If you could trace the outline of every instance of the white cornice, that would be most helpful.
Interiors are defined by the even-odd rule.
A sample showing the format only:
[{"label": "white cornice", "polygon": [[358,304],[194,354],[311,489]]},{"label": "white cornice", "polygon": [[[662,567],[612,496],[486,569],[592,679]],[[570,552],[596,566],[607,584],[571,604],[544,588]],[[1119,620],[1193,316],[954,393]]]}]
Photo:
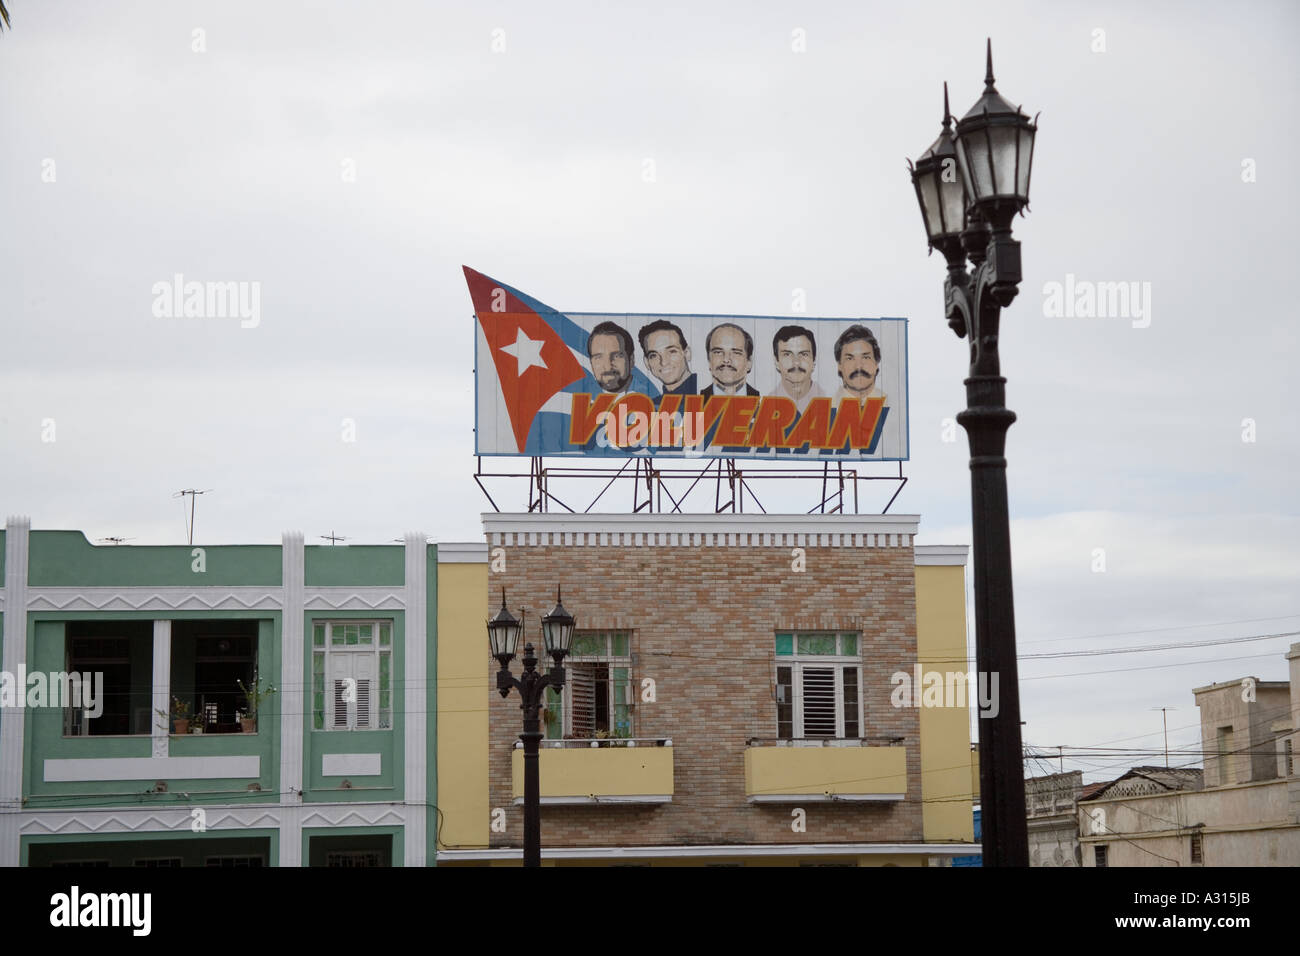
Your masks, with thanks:
[{"label": "white cornice", "polygon": [[488,546],[663,547],[779,547],[910,548],[919,524],[919,515],[678,515],[674,514],[632,515],[507,514],[487,513],[482,516]]},{"label": "white cornice", "polygon": [[438,563],[486,563],[488,559],[488,548],[485,542],[446,542],[436,544]]},{"label": "white cornice", "polygon": [[[724,845],[583,847],[542,848],[541,856],[546,859],[568,860],[591,859],[629,859],[723,857],[775,857],[881,855],[887,854],[945,856],[981,855],[981,845],[977,843],[904,843],[792,844],[746,844]],[[440,849],[437,854],[438,862],[461,862],[521,859],[522,848],[486,848],[482,849]]]},{"label": "white cornice", "polygon": [[966,566],[969,548],[965,545],[916,545],[915,550],[915,565],[920,566]]}]

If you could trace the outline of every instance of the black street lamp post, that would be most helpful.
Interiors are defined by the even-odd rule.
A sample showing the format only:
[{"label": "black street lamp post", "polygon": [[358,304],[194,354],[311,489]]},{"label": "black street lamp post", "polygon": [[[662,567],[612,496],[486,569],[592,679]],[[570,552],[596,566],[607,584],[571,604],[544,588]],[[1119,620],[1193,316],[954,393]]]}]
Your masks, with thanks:
[{"label": "black street lamp post", "polygon": [[522,699],[521,708],[524,713],[522,739],[524,747],[524,867],[540,867],[540,799],[539,746],[543,735],[540,729],[540,709],[543,695],[548,686],[562,693],[566,677],[562,661],[567,654],[576,621],[562,606],[557,587],[557,605],[542,621],[544,647],[554,663],[547,674],[537,672],[538,659],[531,643],[525,643],[521,678],[515,678],[508,667],[516,653],[523,631],[523,622],[513,617],[506,607],[504,588],[502,592],[502,605],[496,616],[487,623],[491,652],[501,666],[497,674],[497,689],[503,698],[508,697],[512,688],[518,688]]},{"label": "black street lamp post", "polygon": [[[1017,418],[1005,405],[1005,379],[1000,373],[998,346],[1000,311],[1014,300],[1022,278],[1019,242],[1012,238],[1011,219],[1027,207],[1036,124],[1000,96],[994,86],[990,40],[984,94],[952,130],[945,83],[943,129],[938,140],[910,167],[931,249],[938,248],[946,258],[945,309],[949,325],[959,337],[970,337],[970,368],[966,383],[968,406],[956,419],[967,431],[971,454],[976,660],[980,674],[999,676],[997,716],[981,719],[979,723],[983,861],[986,866],[1028,866],[1028,855],[1014,619],[1005,452],[1006,431]],[[967,273],[967,257],[975,269]]]}]

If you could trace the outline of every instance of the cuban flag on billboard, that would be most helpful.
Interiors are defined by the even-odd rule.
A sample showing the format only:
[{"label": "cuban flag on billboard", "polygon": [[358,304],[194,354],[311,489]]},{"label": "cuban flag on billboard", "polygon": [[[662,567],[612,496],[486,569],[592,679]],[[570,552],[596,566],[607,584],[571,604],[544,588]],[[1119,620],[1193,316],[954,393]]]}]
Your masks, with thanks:
[{"label": "cuban flag on billboard", "polygon": [[[603,388],[593,375],[587,351],[590,332],[562,313],[503,283],[463,266],[481,335],[480,355],[486,345],[516,448],[514,453],[531,456],[553,455],[568,452],[626,457],[627,452],[599,446],[594,438],[576,445],[569,441],[573,393],[601,394]],[[632,368],[632,377],[626,391],[657,397],[660,392],[640,369]],[[510,453],[510,449],[485,448],[481,440],[476,443],[480,454]],[[630,353],[625,360],[632,366],[635,357]],[[477,375],[482,377],[486,369],[476,368]],[[480,409],[477,417],[481,422],[484,410]]]}]

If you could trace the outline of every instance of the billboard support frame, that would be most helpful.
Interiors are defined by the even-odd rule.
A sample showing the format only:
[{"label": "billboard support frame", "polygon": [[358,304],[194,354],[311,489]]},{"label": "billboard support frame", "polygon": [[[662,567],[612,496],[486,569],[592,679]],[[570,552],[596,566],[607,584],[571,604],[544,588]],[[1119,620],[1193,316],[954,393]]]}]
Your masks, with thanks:
[{"label": "billboard support frame", "polygon": [[[852,514],[860,514],[859,481],[895,481],[898,485],[880,513],[887,514],[908,481],[899,460],[897,474],[860,474],[858,467],[846,468],[843,461],[824,460],[819,473],[813,468],[747,471],[737,466],[737,459],[717,458],[708,460],[702,469],[658,467],[651,456],[630,456],[616,469],[591,466],[547,466],[544,457],[530,457],[529,471],[483,471],[483,456],[476,456],[475,481],[496,513],[502,511],[482,480],[495,478],[528,479],[529,512],[548,513],[553,503],[571,514],[590,514],[598,502],[621,480],[632,487],[632,513],[689,513],[685,507],[686,500],[701,482],[714,486],[714,513],[745,513],[746,493],[761,514],[768,513],[752,485],[756,480],[821,481],[820,499],[807,513],[847,513],[847,491],[852,491]],[[551,478],[604,480],[603,486],[580,511],[551,491]],[[684,493],[675,496],[666,482],[691,480]],[[665,511],[663,499],[666,494],[672,506]]]}]

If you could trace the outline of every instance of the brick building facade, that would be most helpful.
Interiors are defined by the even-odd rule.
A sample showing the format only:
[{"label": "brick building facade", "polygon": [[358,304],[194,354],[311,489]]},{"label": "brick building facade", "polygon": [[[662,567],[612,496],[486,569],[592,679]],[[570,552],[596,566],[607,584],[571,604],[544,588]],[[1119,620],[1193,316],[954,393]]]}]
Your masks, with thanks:
[{"label": "brick building facade", "polygon": [[[659,848],[651,856],[700,853],[717,856],[734,844],[738,856],[808,852],[810,859],[915,864],[970,851],[971,834],[957,834],[963,845],[927,843],[923,818],[922,711],[891,704],[892,677],[918,663],[916,516],[577,515],[485,515],[489,567],[487,604],[497,608],[503,587],[510,610],[527,609],[527,638],[541,646],[538,618],[554,605],[557,585],[563,585],[565,607],[578,618],[575,651],[562,701],[553,702],[543,754],[543,846],[567,849],[572,860],[616,850],[633,859],[637,848]],[[504,825],[489,835],[492,849],[521,846],[523,821],[513,756],[520,727],[519,698],[489,691],[488,789],[491,808],[504,808]],[[667,794],[555,794],[559,767],[548,755],[577,748],[580,761],[623,759],[669,761]],[[616,655],[607,662],[580,663],[596,644]],[[594,707],[585,701],[595,674]]]}]

